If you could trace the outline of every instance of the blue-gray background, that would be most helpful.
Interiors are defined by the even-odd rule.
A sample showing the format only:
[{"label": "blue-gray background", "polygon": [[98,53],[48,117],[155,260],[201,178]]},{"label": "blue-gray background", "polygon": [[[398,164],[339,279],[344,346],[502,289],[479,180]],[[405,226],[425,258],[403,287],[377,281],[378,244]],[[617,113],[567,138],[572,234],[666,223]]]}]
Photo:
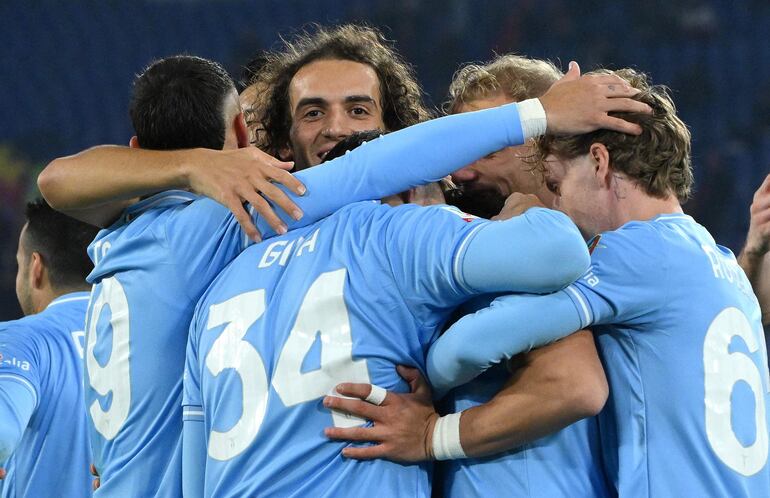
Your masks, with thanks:
[{"label": "blue-gray background", "polygon": [[381,28],[416,69],[431,105],[442,103],[452,74],[461,62],[485,60],[497,53],[513,52],[553,60],[565,68],[568,61],[575,58],[586,71],[599,65],[612,68],[632,66],[650,73],[654,81],[671,87],[681,114],[693,131],[697,194],[685,208],[711,230],[717,240],[738,252],[746,232],[751,195],[770,169],[770,36],[770,2],[717,0],[647,1],[593,0],[275,0],[252,1],[108,0],[100,1],[0,0],[0,241],[0,321],[20,316],[14,293],[15,253],[25,200],[36,193],[35,175],[49,160],[101,143],[126,144],[132,133],[127,111],[130,85],[134,75],[155,58],[180,53],[196,54],[222,62],[235,78],[252,55],[311,22],[329,23],[363,21]]}]

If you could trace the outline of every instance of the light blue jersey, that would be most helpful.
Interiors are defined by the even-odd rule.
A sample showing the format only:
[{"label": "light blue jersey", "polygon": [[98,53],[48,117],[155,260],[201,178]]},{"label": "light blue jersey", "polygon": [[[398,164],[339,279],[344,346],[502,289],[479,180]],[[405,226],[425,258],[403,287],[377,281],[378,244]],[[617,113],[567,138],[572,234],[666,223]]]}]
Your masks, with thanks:
[{"label": "light blue jersey", "polygon": [[[492,306],[453,326],[453,334],[445,334],[429,352],[428,372],[442,389],[454,387],[508,356],[516,346],[518,333],[547,330],[576,330],[590,326],[594,330],[610,389],[610,397],[598,420],[606,475],[620,497],[702,496],[735,497],[769,496],[770,480],[768,461],[768,366],[758,303],[745,276],[730,251],[716,244],[706,230],[685,214],[661,215],[647,222],[631,222],[616,230],[602,234],[593,251],[591,270],[575,284],[549,296],[505,296],[494,301]],[[485,346],[464,352],[457,345],[471,341]]]},{"label": "light blue jersey", "polygon": [[90,435],[95,465],[101,476],[101,488],[94,494],[108,496],[176,497],[181,495],[181,414],[177,406],[181,398],[186,328],[198,298],[211,280],[245,245],[237,223],[232,222],[226,209],[217,203],[186,192],[173,191],[156,195],[130,207],[112,228],[100,232],[88,250],[95,267],[88,280],[94,283],[87,321],[86,372],[85,400],[90,422]]},{"label": "light blue jersey", "polygon": [[[88,292],[78,292],[63,295],[52,301],[44,311],[15,321],[0,323],[0,431],[4,436],[0,448],[0,461],[6,458],[8,451],[13,452],[4,465],[8,475],[2,485],[2,497],[38,497],[63,496],[76,498],[91,496],[91,479],[89,473],[90,451],[86,429],[86,418],[82,403],[83,396],[82,367],[85,313],[88,301]],[[12,442],[5,439],[10,430],[17,433]]]},{"label": "light blue jersey", "polygon": [[[465,498],[503,496],[536,498],[598,498],[610,496],[601,462],[600,443],[597,418],[591,417],[572,424],[558,432],[515,449],[482,458],[471,458],[436,462],[436,473],[442,481],[442,496],[446,498]],[[507,368],[497,365],[472,381],[451,391],[445,401],[448,412],[455,413],[482,404],[492,399],[504,386],[511,376]]]},{"label": "light blue jersey", "polygon": [[[425,371],[425,353],[452,309],[473,294],[506,290],[542,291],[535,276],[543,276],[553,291],[578,275],[571,273],[588,263],[586,248],[574,226],[561,213],[537,208],[504,223],[480,220],[446,206],[392,208],[372,203],[360,203],[343,209],[320,222],[245,251],[216,279],[201,301],[191,326],[185,385],[185,424],[203,424],[205,463],[205,496],[217,498],[251,496],[333,496],[430,497],[430,473],[427,464],[399,464],[383,460],[359,461],[342,458],[341,451],[346,443],[327,440],[322,429],[331,425],[347,427],[365,423],[325,409],[320,402],[341,381],[372,383],[396,392],[409,390],[394,368],[401,363]],[[194,469],[184,479],[194,479]]]},{"label": "light blue jersey", "polygon": [[[131,206],[112,227],[100,232],[88,251],[96,266],[88,280],[95,284],[88,313],[86,360],[86,400],[95,464],[102,477],[97,496],[177,497],[181,495],[181,410],[182,380],[187,333],[195,304],[211,281],[248,243],[230,212],[216,202],[181,191],[168,191]],[[327,215],[349,202],[390,195],[440,178],[487,153],[525,141],[517,105],[442,118],[383,136],[332,162],[300,172],[297,176],[307,186],[308,194],[295,200],[306,216],[298,223],[285,219],[290,227],[303,226]],[[260,218],[257,225],[266,237],[272,233]]]},{"label": "light blue jersey", "polygon": [[707,231],[686,215],[662,215],[649,222],[632,222],[615,231],[603,234],[593,253],[591,272],[567,290],[584,319],[584,325],[592,324],[610,387],[610,398],[599,418],[607,473],[621,497],[693,496],[756,497],[770,495],[770,467],[768,463],[768,365],[758,303],[746,277],[729,250],[716,244]]}]

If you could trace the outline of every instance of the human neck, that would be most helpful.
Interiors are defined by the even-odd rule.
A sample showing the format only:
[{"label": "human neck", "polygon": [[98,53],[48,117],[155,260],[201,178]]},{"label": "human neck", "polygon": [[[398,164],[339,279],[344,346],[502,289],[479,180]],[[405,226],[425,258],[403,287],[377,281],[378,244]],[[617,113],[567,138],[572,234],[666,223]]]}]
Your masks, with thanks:
[{"label": "human neck", "polygon": [[664,198],[653,197],[646,193],[638,185],[633,185],[626,181],[625,186],[621,186],[615,193],[616,203],[613,213],[614,217],[613,223],[615,227],[619,227],[631,221],[645,221],[650,220],[660,215],[665,214],[683,213],[681,205],[677,198],[671,194]]},{"label": "human neck", "polygon": [[41,289],[37,291],[35,296],[33,296],[34,308],[34,313],[39,313],[46,309],[54,300],[64,295],[76,292],[87,292],[91,289],[87,287],[74,287],[60,288],[46,287],[45,289]]}]

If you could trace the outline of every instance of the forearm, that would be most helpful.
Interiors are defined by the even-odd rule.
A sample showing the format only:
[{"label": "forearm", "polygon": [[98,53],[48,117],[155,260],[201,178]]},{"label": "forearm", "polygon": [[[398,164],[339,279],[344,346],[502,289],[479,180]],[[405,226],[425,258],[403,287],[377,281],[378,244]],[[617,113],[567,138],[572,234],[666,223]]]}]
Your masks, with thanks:
[{"label": "forearm", "polygon": [[606,401],[608,394],[607,382],[590,331],[581,331],[551,345],[532,352],[524,356],[524,365],[516,370],[502,390],[489,402],[463,411],[460,422],[460,441],[467,456],[479,457],[513,449],[560,430],[576,421],[598,414]]},{"label": "forearm", "polygon": [[365,191],[367,198],[378,198],[402,192],[410,188],[436,181],[472,162],[488,154],[509,146],[522,144],[526,139],[521,119],[526,119],[527,107],[522,113],[518,104],[511,104],[481,111],[447,116],[429,121],[389,134],[362,146],[359,157],[353,156],[355,150],[349,154],[355,161],[342,162],[347,174],[334,176],[352,180],[349,185],[351,192]]},{"label": "forearm", "polygon": [[738,262],[746,274],[758,299],[762,313],[762,322],[764,326],[770,324],[770,269],[770,253],[752,251],[745,247],[738,257]]},{"label": "forearm", "polygon": [[202,162],[206,160],[204,154],[213,152],[206,149],[197,149],[170,151],[160,151],[109,145],[104,145],[91,148],[74,155],[56,159],[45,168],[38,178],[38,183],[42,193],[53,207],[64,210],[94,207],[111,201],[124,200],[153,193],[162,190],[189,187],[186,167],[193,161]]},{"label": "forearm", "polygon": [[509,359],[515,355],[544,345],[570,334],[581,327],[580,317],[571,300],[562,292],[543,296],[521,295],[507,295],[494,300],[489,307],[471,315],[467,315],[450,327],[430,348],[427,358],[427,373],[433,387],[435,397],[440,398],[449,390],[471,380],[493,365]]}]

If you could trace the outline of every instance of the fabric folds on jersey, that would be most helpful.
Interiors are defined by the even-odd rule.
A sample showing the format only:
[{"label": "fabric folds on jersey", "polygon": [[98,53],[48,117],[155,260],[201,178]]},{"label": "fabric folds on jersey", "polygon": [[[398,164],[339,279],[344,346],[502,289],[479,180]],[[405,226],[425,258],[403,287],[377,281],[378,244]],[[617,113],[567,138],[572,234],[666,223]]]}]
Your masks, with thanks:
[{"label": "fabric folds on jersey", "polygon": [[[128,209],[114,225],[100,232],[88,251],[96,266],[88,279],[95,285],[89,309],[86,360],[86,398],[95,464],[101,475],[101,486],[96,496],[142,496],[177,497],[181,495],[182,378],[187,332],[194,306],[213,278],[249,243],[226,208],[209,199],[200,198],[188,192],[167,191],[148,198]],[[384,136],[324,165],[303,171],[300,176],[309,193],[294,199],[305,214],[301,221],[286,220],[291,229],[322,219],[349,202],[379,198],[446,175],[477,158],[504,147],[524,143],[516,104],[496,109],[447,117]],[[272,234],[261,219],[255,220],[267,240]]]},{"label": "fabric folds on jersey", "polygon": [[1,497],[31,496],[64,496],[77,498],[91,496],[91,479],[87,468],[92,458],[88,442],[86,416],[83,406],[83,375],[82,358],[85,315],[88,298],[88,292],[74,292],[56,298],[42,312],[13,321],[0,323],[0,388],[3,392],[0,403],[0,424],[3,432],[12,427],[17,434],[12,447],[3,448],[2,453],[13,452],[4,465],[7,475],[2,486]]}]

